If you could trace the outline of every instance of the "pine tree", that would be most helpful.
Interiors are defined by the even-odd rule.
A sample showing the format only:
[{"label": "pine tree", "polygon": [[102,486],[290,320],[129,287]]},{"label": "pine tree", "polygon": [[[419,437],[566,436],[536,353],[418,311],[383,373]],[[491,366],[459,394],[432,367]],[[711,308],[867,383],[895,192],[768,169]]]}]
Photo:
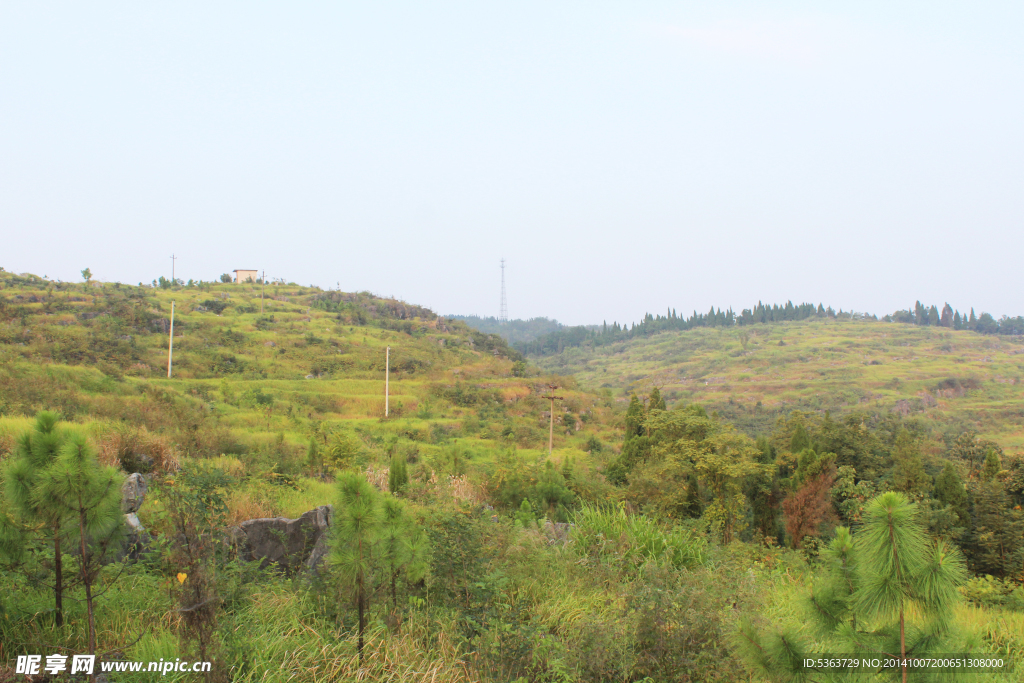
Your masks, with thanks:
[{"label": "pine tree", "polygon": [[515,522],[520,526],[524,528],[531,528],[535,525],[536,517],[533,510],[533,507],[528,498],[524,498],[518,510],[515,515]]},{"label": "pine tree", "polygon": [[306,465],[310,472],[315,476],[320,476],[323,472],[323,458],[320,452],[319,447],[314,437],[310,437],[306,457]]},{"label": "pine tree", "polygon": [[563,461],[561,471],[561,475],[566,482],[571,485],[575,478],[574,471],[574,460],[572,456],[568,456]]},{"label": "pine tree", "polygon": [[389,490],[392,494],[397,495],[401,492],[408,483],[407,464],[405,454],[395,454],[391,460],[391,465],[389,471],[389,479],[388,484]]},{"label": "pine tree", "polygon": [[76,527],[75,539],[78,549],[79,577],[84,590],[88,619],[89,654],[95,654],[96,644],[95,610],[92,589],[102,569],[104,559],[118,546],[123,534],[123,517],[120,506],[121,500],[120,486],[123,478],[113,467],[100,467],[94,451],[81,434],[70,434],[62,446],[57,460],[40,475],[40,481],[33,494],[36,499],[63,510],[64,514]]},{"label": "pine tree", "polygon": [[388,498],[383,501],[382,510],[382,526],[380,542],[381,558],[386,568],[392,602],[393,609],[397,611],[397,580],[403,568],[409,560],[408,538],[411,526],[403,504],[395,498]]},{"label": "pine tree", "polygon": [[[958,552],[941,540],[930,545],[925,528],[918,519],[916,506],[899,493],[889,492],[876,497],[867,506],[864,526],[860,534],[860,562],[863,569],[855,599],[857,610],[869,619],[888,617],[898,619],[900,656],[905,659],[908,651],[906,627],[907,611],[915,607],[947,624],[952,617],[952,607],[958,600],[957,588],[966,580],[966,571]],[[903,682],[908,678],[905,665],[903,666]]]},{"label": "pine tree", "polygon": [[5,476],[7,497],[11,501],[13,509],[25,520],[44,525],[52,539],[54,554],[54,574],[55,625],[63,626],[63,595],[64,591],[63,568],[62,526],[67,513],[62,507],[36,495],[36,490],[40,482],[40,475],[56,462],[65,437],[58,427],[58,417],[54,412],[42,411],[37,416],[33,429],[21,435],[17,442]]},{"label": "pine tree", "polygon": [[339,496],[333,523],[334,541],[330,556],[330,562],[338,571],[340,579],[340,593],[342,598],[349,597],[354,601],[358,612],[358,637],[357,646],[361,665],[364,658],[363,651],[367,601],[373,584],[377,547],[381,535],[382,513],[376,492],[361,474],[347,472],[338,477],[337,488]]},{"label": "pine tree", "polygon": [[[863,525],[853,537],[846,528],[840,526],[826,556],[827,575],[818,580],[807,602],[811,622],[818,632],[817,642],[834,642],[850,651],[899,652],[902,660],[910,653],[921,658],[933,653],[948,651],[948,635],[959,596],[958,588],[966,580],[967,572],[960,552],[944,540],[930,541],[915,506],[902,493],[887,492],[871,500],[866,506]],[[803,623],[785,626],[766,637],[748,621],[742,623],[735,642],[751,669],[775,681],[809,680],[803,659],[815,655]],[[905,683],[908,675],[905,666],[900,672]]]}]

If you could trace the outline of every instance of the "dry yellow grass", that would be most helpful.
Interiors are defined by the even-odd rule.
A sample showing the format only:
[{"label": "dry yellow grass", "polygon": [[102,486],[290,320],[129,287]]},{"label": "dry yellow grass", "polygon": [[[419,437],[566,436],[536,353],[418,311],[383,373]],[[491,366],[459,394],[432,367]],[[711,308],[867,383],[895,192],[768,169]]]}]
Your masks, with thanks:
[{"label": "dry yellow grass", "polygon": [[278,517],[281,513],[278,501],[267,491],[259,488],[233,489],[227,495],[226,502],[228,509],[228,523],[233,526],[250,519]]}]

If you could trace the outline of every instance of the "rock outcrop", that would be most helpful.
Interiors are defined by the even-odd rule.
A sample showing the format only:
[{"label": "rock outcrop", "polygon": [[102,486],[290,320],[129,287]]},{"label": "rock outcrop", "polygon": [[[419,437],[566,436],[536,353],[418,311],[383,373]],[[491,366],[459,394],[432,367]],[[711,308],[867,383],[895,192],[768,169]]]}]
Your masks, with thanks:
[{"label": "rock outcrop", "polygon": [[138,473],[132,473],[125,481],[122,486],[122,495],[121,510],[125,515],[126,535],[120,550],[117,554],[117,561],[127,560],[136,561],[146,552],[151,541],[151,537],[145,529],[136,514],[144,502],[148,487],[145,477]]},{"label": "rock outcrop", "polygon": [[127,531],[123,545],[118,557],[118,561],[126,559],[133,561],[140,559],[143,554],[148,551],[151,537],[142,525],[134,511],[125,515],[125,520]]},{"label": "rock outcrop", "polygon": [[133,473],[126,479],[121,488],[122,494],[122,500],[121,507],[123,513],[127,514],[137,513],[143,504],[148,487],[145,477],[139,473]]},{"label": "rock outcrop", "polygon": [[[290,574],[304,565],[314,567],[326,554],[326,533],[330,525],[333,512],[332,506],[321,506],[305,513],[296,520],[281,517],[253,519],[243,522],[231,532],[240,559],[247,561],[259,561],[262,569],[274,564]],[[316,556],[312,565],[307,564]]]}]

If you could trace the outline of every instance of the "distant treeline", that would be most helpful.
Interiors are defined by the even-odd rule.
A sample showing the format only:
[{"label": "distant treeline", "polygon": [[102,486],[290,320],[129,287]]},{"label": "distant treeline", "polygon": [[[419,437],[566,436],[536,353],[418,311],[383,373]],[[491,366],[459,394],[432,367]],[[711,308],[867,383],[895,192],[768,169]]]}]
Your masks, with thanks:
[{"label": "distant treeline", "polygon": [[1004,316],[997,321],[990,313],[984,313],[977,317],[972,306],[969,314],[961,315],[959,311],[954,311],[947,302],[941,311],[934,305],[927,307],[917,300],[914,310],[901,310],[882,319],[887,322],[897,322],[929,326],[940,326],[958,330],[971,330],[985,334],[1024,335],[1024,316],[1010,317]]},{"label": "distant treeline", "polygon": [[[640,323],[620,326],[616,321],[610,325],[565,327],[528,342],[514,343],[514,347],[525,355],[546,355],[559,353],[566,348],[585,346],[601,346],[640,337],[646,337],[666,331],[683,331],[699,327],[728,327],[802,320],[813,318],[851,319],[869,321],[879,321],[876,315],[839,310],[809,303],[795,305],[790,301],[783,305],[767,305],[761,302],[755,307],[737,314],[730,308],[725,311],[712,307],[708,313],[700,314],[695,311],[689,318],[678,314],[675,309],[668,309],[665,316],[647,313]],[[969,315],[954,311],[947,302],[941,312],[936,306],[926,307],[918,301],[913,311],[901,310],[884,317],[881,321],[940,326],[960,330],[967,329],[986,334],[1000,334],[1017,335],[1024,334],[1024,317],[995,319],[991,314],[983,313],[977,318],[972,307]]]}]

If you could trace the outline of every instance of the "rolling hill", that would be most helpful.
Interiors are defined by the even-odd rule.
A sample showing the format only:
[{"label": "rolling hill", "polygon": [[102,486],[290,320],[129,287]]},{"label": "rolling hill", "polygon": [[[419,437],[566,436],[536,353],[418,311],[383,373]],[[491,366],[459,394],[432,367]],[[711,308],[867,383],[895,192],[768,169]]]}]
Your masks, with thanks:
[{"label": "rolling hill", "polygon": [[701,327],[684,331],[670,331],[595,347],[570,347],[557,354],[530,356],[530,360],[546,371],[573,374],[584,388],[609,389],[621,396],[658,386],[670,401],[697,402],[755,433],[769,431],[776,418],[793,410],[829,411],[892,411],[930,423],[937,435],[972,429],[1010,449],[1024,449],[1024,339],[1018,336],[985,335],[970,331],[863,320],[814,319],[734,327]]}]

